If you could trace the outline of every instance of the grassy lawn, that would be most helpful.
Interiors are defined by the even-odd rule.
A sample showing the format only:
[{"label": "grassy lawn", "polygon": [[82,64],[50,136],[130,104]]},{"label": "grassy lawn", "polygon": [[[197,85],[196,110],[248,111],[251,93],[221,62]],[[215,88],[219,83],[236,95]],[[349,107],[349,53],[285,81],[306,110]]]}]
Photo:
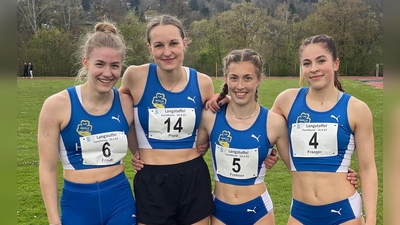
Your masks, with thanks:
[{"label": "grassy lawn", "polygon": [[[47,218],[46,213],[40,192],[38,173],[37,132],[38,117],[42,104],[47,97],[68,87],[74,85],[74,79],[69,79],[61,80],[17,79],[17,86],[17,194],[17,224],[47,224]],[[367,103],[372,111],[374,119],[375,147],[375,152],[377,168],[379,179],[379,191],[377,224],[383,225],[383,91],[369,86],[357,81],[349,80],[342,80],[344,89],[349,93]],[[277,225],[281,225],[286,224],[290,209],[291,197],[291,175],[280,160],[267,174],[265,181],[274,204],[275,216]],[[259,89],[259,103],[269,108],[271,107],[275,98],[279,93],[287,88],[298,87],[298,80],[268,80],[263,81]],[[134,175],[133,169],[130,165],[131,156],[129,152],[124,161],[127,166],[126,172],[131,181]],[[222,80],[214,80],[215,91],[219,92],[222,84]],[[62,183],[62,167],[60,163],[59,168],[59,188],[61,191]],[[212,170],[209,151],[205,156],[207,163],[212,174]],[[358,167],[355,160],[357,156],[353,156],[352,168],[358,171]]]}]

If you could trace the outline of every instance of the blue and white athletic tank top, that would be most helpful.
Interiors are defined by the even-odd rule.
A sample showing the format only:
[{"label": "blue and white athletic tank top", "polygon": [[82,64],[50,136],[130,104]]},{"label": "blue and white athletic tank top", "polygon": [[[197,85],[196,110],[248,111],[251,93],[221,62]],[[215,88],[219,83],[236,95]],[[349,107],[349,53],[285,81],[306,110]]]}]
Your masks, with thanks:
[{"label": "blue and white athletic tank top", "polygon": [[66,127],[60,133],[60,151],[59,155],[64,169],[71,170],[80,170],[110,166],[122,163],[122,159],[126,154],[128,148],[127,141],[127,134],[129,129],[129,125],[123,112],[119,96],[117,89],[113,88],[114,97],[112,105],[109,111],[103,115],[98,116],[92,115],[86,112],[81,103],[81,97],[80,90],[81,86],[67,88],[70,97],[71,107],[71,115],[70,120]]},{"label": "blue and white athletic tank top", "polygon": [[196,138],[198,126],[200,122],[202,109],[203,106],[198,82],[197,73],[194,69],[185,67],[188,78],[188,84],[181,92],[171,92],[165,89],[161,84],[157,76],[156,64],[150,64],[146,86],[141,100],[134,106],[135,120],[135,127],[139,148],[154,149],[171,149],[196,148]]},{"label": "blue and white athletic tank top", "polygon": [[216,116],[215,122],[210,135],[210,144],[212,156],[212,160],[215,180],[221,182],[234,185],[243,185],[241,186],[263,183],[266,172],[266,169],[264,163],[265,158],[271,153],[272,147],[268,139],[266,128],[266,124],[268,113],[268,109],[260,105],[260,112],[254,124],[248,130],[237,130],[231,127],[225,117],[227,105],[224,105]]},{"label": "blue and white athletic tank top", "polygon": [[311,109],[307,106],[306,99],[306,95],[308,91],[308,87],[300,88],[288,116],[288,124],[290,147],[291,171],[304,171],[327,172],[347,172],[350,165],[351,159],[355,149],[354,134],[350,127],[347,114],[347,107],[351,95],[344,93],[333,108],[324,112],[318,112]]}]

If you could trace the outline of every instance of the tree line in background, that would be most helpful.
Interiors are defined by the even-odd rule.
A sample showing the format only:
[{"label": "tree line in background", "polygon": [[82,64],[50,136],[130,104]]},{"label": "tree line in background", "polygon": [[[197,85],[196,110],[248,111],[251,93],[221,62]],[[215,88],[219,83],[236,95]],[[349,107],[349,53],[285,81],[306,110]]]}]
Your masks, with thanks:
[{"label": "tree line in background", "polygon": [[136,65],[150,62],[149,53],[146,46],[145,33],[148,19],[158,14],[169,14],[178,17],[183,23],[190,41],[185,56],[185,64],[211,76],[222,76],[222,58],[233,49],[251,48],[259,52],[264,57],[265,76],[298,76],[299,69],[298,49],[303,39],[310,36],[323,33],[333,36],[338,46],[338,53],[341,63],[340,71],[343,76],[375,75],[375,64],[383,62],[383,0],[244,0],[188,0],[65,0],[17,0],[17,44],[18,48],[17,59],[18,75],[22,77],[24,61],[34,63],[36,76],[75,76],[81,64],[76,54],[81,44],[82,37],[93,28],[94,24],[105,19],[115,22],[123,35],[129,49],[126,61],[126,65]]}]

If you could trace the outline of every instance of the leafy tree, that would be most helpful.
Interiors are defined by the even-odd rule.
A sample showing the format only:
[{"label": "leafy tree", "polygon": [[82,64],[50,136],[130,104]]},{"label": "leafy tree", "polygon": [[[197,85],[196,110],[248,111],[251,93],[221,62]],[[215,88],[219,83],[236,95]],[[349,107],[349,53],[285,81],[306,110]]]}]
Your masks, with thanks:
[{"label": "leafy tree", "polygon": [[107,19],[115,22],[118,23],[124,19],[124,14],[128,11],[128,7],[127,0],[113,1],[94,0],[93,4],[92,11],[95,16],[95,21],[101,21],[105,19]]},{"label": "leafy tree", "polygon": [[146,46],[146,23],[141,22],[138,15],[136,15],[133,11],[129,11],[119,25],[121,32],[124,37],[126,44],[128,48],[126,62],[127,65],[137,65],[147,63],[150,61],[149,54],[148,50]]},{"label": "leafy tree", "polygon": [[186,0],[167,0],[169,1],[165,1],[165,3],[160,3],[160,12],[166,14],[172,15],[177,17],[178,18],[184,23],[185,20],[189,14],[190,10],[188,3]]},{"label": "leafy tree", "polygon": [[336,0],[334,1],[322,1],[318,3],[316,12],[308,17],[304,22],[305,26],[305,34],[309,36],[322,33],[328,34],[334,38],[338,46],[338,55],[341,60],[341,72],[345,75],[364,75],[369,74],[377,62],[379,53],[376,52],[376,47],[383,45],[382,36],[382,25],[379,21],[379,16],[371,12],[370,7],[361,0]]},{"label": "leafy tree", "polygon": [[207,31],[211,25],[209,21],[202,19],[204,20],[196,21],[192,22],[190,26],[190,32],[188,32],[188,38],[189,42],[185,55],[184,64],[188,66],[193,67],[202,72],[207,73],[202,66],[201,63],[198,62],[198,58],[201,51],[205,51],[202,49],[206,48],[207,43],[206,40],[208,33]]},{"label": "leafy tree", "polygon": [[71,35],[56,28],[40,28],[37,32],[25,45],[24,43],[22,48],[26,50],[23,58],[27,59],[35,65],[35,76],[70,76],[76,73],[72,71],[75,61],[73,57],[76,48],[73,41],[74,39]]},{"label": "leafy tree", "polygon": [[[213,76],[216,72],[215,64],[221,69],[222,57],[234,48],[251,48],[257,51],[263,56],[267,75],[298,75],[298,48],[303,38],[323,32],[334,37],[338,44],[341,63],[341,72],[346,75],[362,75],[373,74],[376,63],[383,62],[383,0],[292,0],[288,1],[278,0],[136,0],[111,1],[107,0],[17,0],[17,64],[22,65],[24,60],[29,60],[34,63],[38,73],[58,76],[75,74],[70,71],[76,61],[71,61],[71,55],[76,49],[78,37],[85,30],[92,29],[96,22],[107,19],[117,23],[130,47],[127,57],[127,64],[142,64],[150,61],[145,39],[145,28],[149,18],[164,13],[176,16],[182,21],[191,41],[185,57],[185,64]],[[49,67],[61,63],[69,68],[58,69]],[[61,50],[60,46],[68,50]]]},{"label": "leafy tree", "polygon": [[266,38],[268,45],[267,53],[266,55],[267,63],[266,68],[268,68],[268,75],[281,76],[292,75],[297,75],[298,73],[296,64],[297,60],[297,48],[296,44],[299,39],[299,35],[298,30],[295,29],[298,18],[298,14],[293,14],[290,9],[290,5],[286,3],[280,3],[273,14],[274,16],[271,20],[269,24],[269,32],[264,35]]},{"label": "leafy tree", "polygon": [[192,11],[199,11],[199,6],[197,0],[190,0],[189,4],[191,12]]},{"label": "leafy tree", "polygon": [[220,24],[221,34],[224,38],[224,45],[229,49],[237,49],[241,48],[252,47],[256,43],[258,38],[262,38],[261,35],[266,28],[266,24],[269,20],[266,12],[258,8],[255,8],[252,4],[248,3],[242,3],[240,4],[232,4],[232,11],[227,11],[220,14],[216,17],[216,21]]},{"label": "leafy tree", "polygon": [[84,11],[88,12],[90,10],[91,4],[91,0],[81,0],[81,4]]},{"label": "leafy tree", "polygon": [[131,9],[133,9],[138,10],[140,5],[140,0],[129,0],[130,5]]}]

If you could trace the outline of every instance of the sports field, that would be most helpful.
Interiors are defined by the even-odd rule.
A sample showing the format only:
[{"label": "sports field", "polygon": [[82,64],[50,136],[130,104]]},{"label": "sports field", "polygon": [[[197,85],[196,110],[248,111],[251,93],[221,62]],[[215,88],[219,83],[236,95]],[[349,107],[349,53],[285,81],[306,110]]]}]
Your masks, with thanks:
[{"label": "sports field", "polygon": [[[40,192],[38,173],[37,130],[38,117],[42,104],[47,97],[68,87],[74,85],[74,79],[35,79],[17,79],[17,191],[17,224],[30,224],[34,225],[43,224],[48,224],[46,213]],[[361,82],[354,79],[342,79],[344,89],[349,93],[367,103],[372,111],[374,119],[375,149],[376,162],[379,179],[379,192],[377,225],[383,225],[383,89],[368,85],[367,82]],[[277,225],[282,225],[286,224],[289,213],[291,200],[291,181],[290,174],[280,160],[267,174],[265,180],[274,205],[275,216]],[[276,96],[282,91],[288,88],[298,87],[298,81],[295,79],[265,79],[259,88],[259,103],[267,108],[271,107]],[[133,169],[130,163],[131,156],[130,153],[124,158],[127,176],[132,180],[134,175]],[[222,84],[222,80],[214,80],[215,92],[219,92]],[[62,184],[62,168],[59,164],[59,190],[61,190]],[[357,164],[355,160],[356,156],[354,154],[351,167],[358,172]],[[210,172],[212,173],[210,157],[209,152],[205,156],[209,166]]]}]

